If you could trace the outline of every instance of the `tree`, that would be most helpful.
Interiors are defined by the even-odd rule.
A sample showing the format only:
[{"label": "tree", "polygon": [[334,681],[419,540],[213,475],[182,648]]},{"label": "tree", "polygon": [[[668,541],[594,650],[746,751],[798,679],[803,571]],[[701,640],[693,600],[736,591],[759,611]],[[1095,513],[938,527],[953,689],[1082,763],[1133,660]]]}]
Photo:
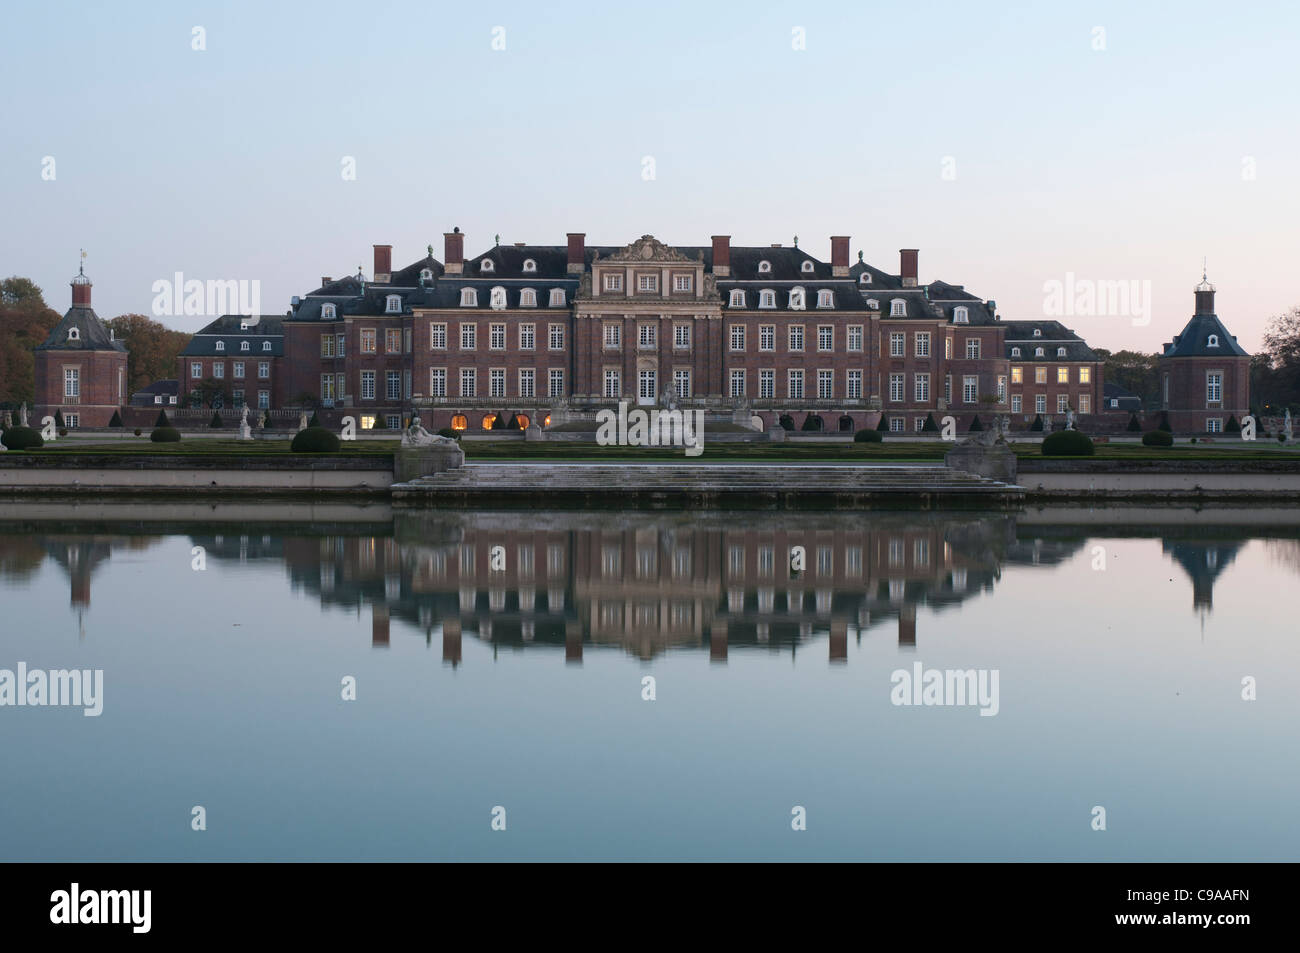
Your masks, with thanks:
[{"label": "tree", "polygon": [[933,413],[928,413],[922,428],[922,432],[929,433],[938,432],[939,428],[933,417]]},{"label": "tree", "polygon": [[1255,355],[1251,363],[1251,383],[1252,403],[1268,407],[1276,414],[1287,408],[1300,405],[1300,307],[1295,307],[1284,313],[1273,317],[1266,326],[1261,352]]},{"label": "tree", "polygon": [[1127,432],[1142,432],[1142,427],[1138,416],[1135,412],[1131,414],[1127,427]]},{"label": "tree", "polygon": [[128,351],[127,386],[129,395],[158,380],[173,378],[177,372],[177,363],[180,353],[191,340],[192,335],[171,329],[143,314],[129,313],[114,318],[106,322],[118,340],[124,343]]},{"label": "tree", "polygon": [[206,377],[191,386],[189,394],[191,406],[196,407],[208,406],[215,408],[214,402],[220,397],[220,406],[227,406],[230,401],[230,393],[225,380],[218,380],[211,377]]},{"label": "tree", "polygon": [[108,426],[119,428],[124,426],[119,411],[115,410]]},{"label": "tree", "polygon": [[0,405],[6,404],[15,407],[24,402],[30,405],[34,402],[34,348],[44,342],[60,319],[60,315],[46,305],[41,289],[29,279],[16,276],[0,280]]},{"label": "tree", "polygon": [[1159,391],[1158,354],[1148,354],[1136,351],[1122,350],[1112,353],[1103,349],[1097,349],[1097,353],[1104,358],[1104,380],[1118,384],[1139,397],[1145,409],[1153,409],[1158,400]]},{"label": "tree", "polygon": [[154,426],[156,428],[163,428],[172,426],[164,410],[160,410],[158,417],[156,419]]}]

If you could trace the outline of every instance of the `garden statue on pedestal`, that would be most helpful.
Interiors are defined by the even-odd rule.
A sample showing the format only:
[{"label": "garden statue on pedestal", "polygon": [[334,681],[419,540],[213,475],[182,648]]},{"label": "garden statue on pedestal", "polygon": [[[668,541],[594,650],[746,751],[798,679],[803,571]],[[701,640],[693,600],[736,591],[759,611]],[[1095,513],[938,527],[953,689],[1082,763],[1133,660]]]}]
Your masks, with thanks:
[{"label": "garden statue on pedestal", "polygon": [[248,408],[246,404],[242,408],[239,430],[239,440],[251,440],[252,438],[248,417]]},{"label": "garden statue on pedestal", "polygon": [[1071,430],[1075,429],[1075,413],[1072,407],[1068,407],[1066,414],[1066,430]]},{"label": "garden statue on pedestal", "polygon": [[308,426],[308,419],[305,411],[300,413],[300,419],[298,429],[300,431],[305,430]]},{"label": "garden statue on pedestal", "polygon": [[459,447],[456,440],[428,432],[421,424],[419,416],[414,416],[409,426],[403,432],[401,440],[401,446],[406,447],[444,446]]},{"label": "garden statue on pedestal", "polygon": [[28,413],[26,405],[24,401],[20,406],[19,415],[19,426],[24,427],[29,427],[28,418]]},{"label": "garden statue on pedestal", "polygon": [[1284,421],[1284,430],[1287,444],[1293,442],[1293,425],[1292,416],[1289,407],[1285,410]]}]

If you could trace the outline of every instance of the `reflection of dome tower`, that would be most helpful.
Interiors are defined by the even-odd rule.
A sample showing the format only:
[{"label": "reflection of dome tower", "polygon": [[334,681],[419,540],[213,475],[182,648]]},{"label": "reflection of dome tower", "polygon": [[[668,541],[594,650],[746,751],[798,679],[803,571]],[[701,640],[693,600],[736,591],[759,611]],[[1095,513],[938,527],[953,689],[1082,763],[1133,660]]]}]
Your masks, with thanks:
[{"label": "reflection of dome tower", "polygon": [[1235,557],[1241,547],[1241,543],[1199,543],[1183,541],[1164,541],[1163,551],[1180,565],[1191,579],[1193,587],[1193,608],[1204,614],[1212,611],[1213,586],[1219,575]]}]

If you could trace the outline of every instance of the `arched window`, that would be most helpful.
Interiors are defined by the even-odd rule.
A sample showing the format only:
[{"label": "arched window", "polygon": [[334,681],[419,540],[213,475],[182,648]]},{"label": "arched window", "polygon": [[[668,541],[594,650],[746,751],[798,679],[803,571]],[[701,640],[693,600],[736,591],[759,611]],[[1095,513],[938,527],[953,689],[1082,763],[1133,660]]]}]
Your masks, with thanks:
[{"label": "arched window", "polygon": [[1057,352],[1057,357],[1066,357],[1066,347],[1058,347]]},{"label": "arched window", "polygon": [[745,291],[738,289],[732,289],[730,292],[729,306],[739,308],[745,307]]},{"label": "arched window", "polygon": [[547,414],[543,422],[543,427],[551,427],[551,415]]},{"label": "arched window", "polygon": [[504,287],[498,286],[491,289],[490,296],[490,307],[495,310],[502,310],[506,308],[506,292]]},{"label": "arched window", "polygon": [[400,295],[388,295],[386,298],[386,313],[400,314],[402,310],[402,305]]},{"label": "arched window", "polygon": [[426,268],[421,270],[420,275],[420,281],[433,281],[433,274],[432,269]]},{"label": "arched window", "polygon": [[796,287],[789,292],[789,308],[792,310],[805,310],[805,290],[801,287]]},{"label": "arched window", "polygon": [[225,341],[217,341],[215,346],[215,350],[219,352],[225,352]]},{"label": "arched window", "polygon": [[521,290],[520,297],[520,307],[533,307],[537,306],[536,293],[534,289],[527,288]]},{"label": "arched window", "polygon": [[767,260],[760,260],[758,267],[758,272],[762,274],[771,273],[771,263]]},{"label": "arched window", "polygon": [[956,323],[966,324],[969,320],[967,307],[962,306],[954,309],[953,321]]},{"label": "arched window", "polygon": [[457,414],[452,417],[451,422],[452,429],[459,431],[466,430],[468,424],[466,416],[461,414]]},{"label": "arched window", "polygon": [[810,260],[805,260],[801,266],[801,272],[810,274],[814,272],[814,263]]},{"label": "arched window", "polygon": [[1035,328],[1033,332],[1033,337],[1041,337],[1042,333],[1041,329]]},{"label": "arched window", "polygon": [[860,274],[859,281],[862,284],[871,284],[872,278],[869,272],[864,271]]},{"label": "arched window", "polygon": [[890,316],[906,316],[906,302],[902,299],[893,299],[891,302]]},{"label": "arched window", "polygon": [[1035,350],[1035,357],[1044,357],[1044,349],[1041,347],[1037,347]]},{"label": "arched window", "polygon": [[1021,356],[1021,349],[1018,347],[1013,347],[1011,350],[1011,357],[1017,357]]},{"label": "arched window", "polygon": [[272,349],[272,345],[270,341],[264,341],[262,345],[262,352],[270,352]]},{"label": "arched window", "polygon": [[461,290],[460,305],[463,307],[476,307],[478,303],[476,290],[472,288],[464,288]]},{"label": "arched window", "polygon": [[775,308],[776,304],[775,299],[775,292],[768,289],[760,290],[759,308]]},{"label": "arched window", "polygon": [[516,419],[521,430],[527,430],[530,424],[530,418],[525,414],[521,413],[516,415]]},{"label": "arched window", "polygon": [[551,289],[549,302],[551,307],[564,307],[566,303],[566,295],[563,289],[555,288],[557,289]]},{"label": "arched window", "polygon": [[833,307],[833,292],[826,289],[822,289],[818,291],[818,299],[817,306],[820,308],[829,308]]},{"label": "arched window", "polygon": [[250,343],[247,341],[242,341],[240,347],[241,352],[246,352],[250,351]]},{"label": "arched window", "polygon": [[1215,348],[1219,347],[1219,339],[1217,334],[1212,334],[1208,336],[1207,347]]},{"label": "arched window", "polygon": [[336,305],[332,303],[324,303],[322,307],[321,315],[323,319],[336,319]]},{"label": "arched window", "polygon": [[80,339],[79,329],[75,327],[71,327],[68,332],[67,339],[70,341],[75,341]]},{"label": "arched window", "polygon": [[483,259],[480,264],[480,268],[481,272],[488,273],[494,272],[494,262],[490,259]]},{"label": "arched window", "polygon": [[491,431],[496,415],[492,413],[488,413],[482,418],[481,425],[481,429],[485,431]]},{"label": "arched window", "polygon": [[522,270],[526,273],[537,272],[537,266],[535,260],[531,259],[524,260]]}]

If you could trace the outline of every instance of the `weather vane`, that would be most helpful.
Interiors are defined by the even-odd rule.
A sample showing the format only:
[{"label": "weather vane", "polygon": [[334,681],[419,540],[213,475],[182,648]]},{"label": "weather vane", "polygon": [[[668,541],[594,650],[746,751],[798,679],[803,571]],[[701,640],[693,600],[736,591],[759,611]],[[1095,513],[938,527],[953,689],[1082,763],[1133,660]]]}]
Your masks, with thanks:
[{"label": "weather vane", "polygon": [[80,256],[81,262],[79,268],[79,273],[84,274],[84,264],[87,254],[84,249],[80,249]]}]

